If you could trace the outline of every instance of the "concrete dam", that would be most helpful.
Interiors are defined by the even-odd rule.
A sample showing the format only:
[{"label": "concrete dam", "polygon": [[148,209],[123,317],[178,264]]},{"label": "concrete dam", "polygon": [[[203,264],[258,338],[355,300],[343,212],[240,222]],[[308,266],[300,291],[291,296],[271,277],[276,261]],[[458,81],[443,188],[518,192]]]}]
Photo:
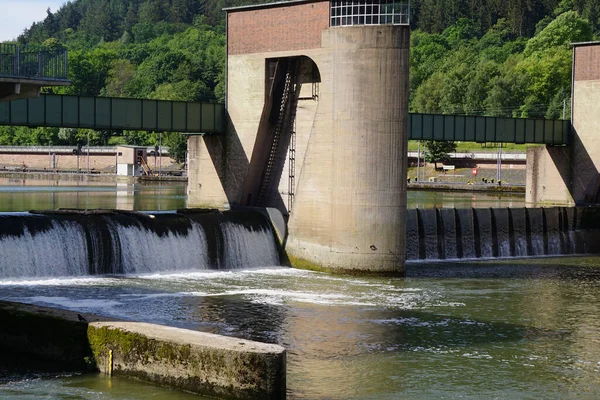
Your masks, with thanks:
[{"label": "concrete dam", "polygon": [[168,271],[173,272],[194,271],[212,269],[230,269],[280,265],[279,254],[275,238],[269,220],[258,212],[223,212],[216,211],[192,212],[188,210],[180,213],[150,213],[111,211],[70,211],[18,213],[0,214],[0,278],[23,278],[55,276],[78,276],[112,274],[148,274]]},{"label": "concrete dam", "polygon": [[598,245],[600,237],[600,207],[556,207],[552,208],[483,208],[447,209],[407,209],[406,260],[427,260],[501,258],[598,253],[600,249]]},{"label": "concrete dam", "polygon": [[[269,219],[258,211],[242,211],[190,210],[166,213],[150,213],[111,211],[64,211],[0,214],[0,278],[22,278],[56,276],[79,276],[113,274],[142,274],[278,266],[283,264],[279,245]],[[600,208],[593,207],[532,209],[521,208],[441,209],[412,209],[407,212],[407,260],[436,260],[502,258],[570,254],[599,253],[600,231]]]}]

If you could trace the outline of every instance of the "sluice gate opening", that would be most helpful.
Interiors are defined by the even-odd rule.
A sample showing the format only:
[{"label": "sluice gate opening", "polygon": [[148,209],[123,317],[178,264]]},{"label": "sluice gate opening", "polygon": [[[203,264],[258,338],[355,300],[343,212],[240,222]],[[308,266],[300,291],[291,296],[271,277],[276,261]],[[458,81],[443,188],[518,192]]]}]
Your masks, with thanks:
[{"label": "sluice gate opening", "polygon": [[458,209],[411,209],[407,211],[406,250],[407,260],[430,260],[479,259],[586,254],[600,254],[600,207],[557,207],[555,208],[480,208]]}]

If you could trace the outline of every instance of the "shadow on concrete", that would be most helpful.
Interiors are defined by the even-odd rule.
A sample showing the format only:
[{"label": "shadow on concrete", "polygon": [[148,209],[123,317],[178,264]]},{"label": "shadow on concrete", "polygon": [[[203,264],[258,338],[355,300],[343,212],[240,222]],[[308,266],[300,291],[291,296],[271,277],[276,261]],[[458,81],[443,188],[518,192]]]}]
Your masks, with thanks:
[{"label": "shadow on concrete", "polygon": [[600,174],[593,160],[585,147],[579,138],[574,128],[573,129],[571,144],[568,146],[546,146],[547,151],[567,188],[576,205],[585,205],[598,204],[600,201]]},{"label": "shadow on concrete", "polygon": [[[247,191],[248,182],[255,174],[249,176],[253,171],[258,169],[262,174],[262,168],[257,167],[258,163],[264,165],[266,160],[262,158],[249,160],[233,122],[227,113],[227,130],[225,135],[213,135],[204,137],[206,146],[228,201],[230,205],[251,205],[255,204],[256,191]],[[286,216],[287,209],[280,194],[275,190],[275,194],[268,197],[269,202],[265,206],[276,208]],[[289,138],[284,142],[280,148],[286,151]],[[255,180],[260,183],[260,173]],[[257,135],[257,141],[262,140],[260,135]],[[279,182],[275,178],[272,182]],[[262,121],[259,132],[262,128]],[[259,144],[255,143],[254,148]],[[268,150],[265,155],[268,157]],[[282,176],[280,171],[278,176]]]}]

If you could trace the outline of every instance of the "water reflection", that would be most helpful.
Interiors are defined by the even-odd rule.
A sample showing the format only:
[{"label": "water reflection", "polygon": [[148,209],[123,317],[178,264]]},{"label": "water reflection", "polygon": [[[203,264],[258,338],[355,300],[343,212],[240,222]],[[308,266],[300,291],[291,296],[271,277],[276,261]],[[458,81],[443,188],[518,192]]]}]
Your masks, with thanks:
[{"label": "water reflection", "polygon": [[466,192],[461,191],[451,192],[446,191],[442,192],[440,191],[409,190],[407,193],[407,208],[482,208],[525,207],[525,198],[524,194],[504,193]]},{"label": "water reflection", "polygon": [[118,182],[105,182],[74,180],[54,180],[18,179],[0,178],[0,212],[12,212],[34,210],[49,210],[61,208],[93,209],[97,208],[147,211],[172,210],[186,207],[186,184],[182,182],[163,182],[159,184],[133,184]]}]

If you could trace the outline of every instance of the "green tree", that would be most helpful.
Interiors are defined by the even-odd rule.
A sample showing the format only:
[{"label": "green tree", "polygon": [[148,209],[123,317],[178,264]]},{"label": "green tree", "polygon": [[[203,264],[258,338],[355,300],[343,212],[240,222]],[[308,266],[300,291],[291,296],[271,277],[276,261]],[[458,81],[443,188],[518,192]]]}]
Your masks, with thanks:
[{"label": "green tree", "polygon": [[187,140],[185,136],[179,133],[175,132],[169,132],[163,135],[163,145],[168,146],[169,148],[169,156],[179,163],[183,163],[186,161],[187,147]]},{"label": "green tree", "polygon": [[426,162],[433,163],[436,170],[437,168],[437,162],[443,162],[449,160],[449,153],[456,151],[457,146],[455,142],[451,141],[426,141],[425,146],[427,150],[425,157]]}]

